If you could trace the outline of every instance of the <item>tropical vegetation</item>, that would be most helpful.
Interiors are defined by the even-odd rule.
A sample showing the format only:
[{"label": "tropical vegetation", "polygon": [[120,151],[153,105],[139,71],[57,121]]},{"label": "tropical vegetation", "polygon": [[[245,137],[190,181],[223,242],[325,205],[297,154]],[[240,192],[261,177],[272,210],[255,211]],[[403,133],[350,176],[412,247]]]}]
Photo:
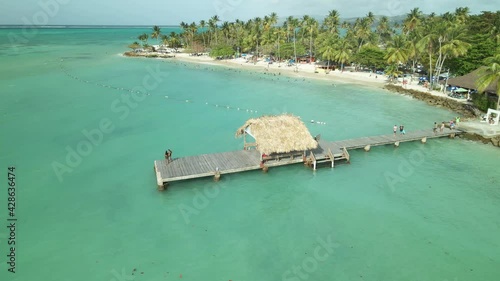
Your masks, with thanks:
[{"label": "tropical vegetation", "polygon": [[[239,56],[243,53],[252,54],[254,60],[266,56],[278,61],[288,61],[295,62],[299,60],[309,62],[319,59],[334,65],[343,71],[345,66],[374,71],[384,71],[393,77],[406,73],[421,72],[429,78],[430,88],[436,87],[437,77],[446,72],[462,75],[493,62],[486,58],[498,58],[500,39],[500,11],[471,15],[468,7],[459,7],[455,11],[437,15],[433,13],[426,15],[418,8],[411,9],[402,20],[395,22],[385,16],[376,16],[370,12],[365,16],[349,21],[342,21],[339,12],[335,10],[330,11],[325,18],[319,20],[307,15],[300,18],[290,16],[280,20],[275,13],[247,20],[223,21],[216,15],[208,19],[190,23],[180,22],[181,31],[163,35],[159,26],[154,26],[150,34],[145,33],[137,37],[138,41],[128,46],[134,49],[141,45],[145,48],[150,48],[148,39],[156,39],[157,43],[175,48],[184,47],[188,52],[201,53],[209,53],[214,57],[224,57]],[[498,65],[489,65],[488,76],[482,82],[486,83],[498,75]]]}]

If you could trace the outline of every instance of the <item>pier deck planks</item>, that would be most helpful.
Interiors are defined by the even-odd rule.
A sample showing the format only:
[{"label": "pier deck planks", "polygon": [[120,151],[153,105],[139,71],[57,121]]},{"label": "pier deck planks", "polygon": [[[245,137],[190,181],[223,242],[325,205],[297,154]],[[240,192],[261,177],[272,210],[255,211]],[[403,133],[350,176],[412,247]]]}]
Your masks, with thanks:
[{"label": "pier deck planks", "polygon": [[[169,163],[165,160],[156,160],[154,164],[158,182],[166,183],[177,181],[211,176],[215,175],[217,167],[221,174],[226,174],[261,169],[260,164],[260,153],[256,150],[243,150],[239,151],[235,151],[183,157],[174,159]],[[376,146],[389,145],[399,141],[401,143],[420,140],[424,138],[430,139],[434,138],[447,137],[453,134],[459,135],[463,131],[445,129],[445,131],[435,133],[431,130],[424,130],[408,132],[404,135],[400,135],[399,133],[395,136],[391,134],[336,141],[330,141],[320,140],[316,149],[312,150],[315,155],[324,158],[328,153],[329,148],[335,156],[340,156],[344,147],[348,150],[363,148],[369,145],[373,147]],[[297,157],[293,159],[284,158],[279,161],[266,161],[266,166],[273,167],[294,164],[302,162],[302,158]]]}]

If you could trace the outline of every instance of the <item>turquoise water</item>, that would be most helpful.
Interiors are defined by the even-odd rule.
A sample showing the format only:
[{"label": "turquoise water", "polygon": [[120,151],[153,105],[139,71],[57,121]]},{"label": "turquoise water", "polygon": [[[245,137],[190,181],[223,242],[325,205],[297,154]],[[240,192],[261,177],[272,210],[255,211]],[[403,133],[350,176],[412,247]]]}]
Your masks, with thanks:
[{"label": "turquoise water", "polygon": [[[242,140],[234,138],[235,130],[251,117],[288,112],[302,117],[313,135],[321,133],[324,139],[334,140],[390,133],[394,124],[404,124],[408,130],[430,128],[434,121],[450,120],[454,113],[377,89],[274,76],[161,60],[124,58],[119,55],[142,29],[42,29],[25,43],[11,44],[8,35],[19,30],[0,30],[1,144],[0,162],[5,175],[8,166],[16,166],[17,188],[17,261],[15,274],[7,273],[6,253],[8,249],[6,227],[0,227],[0,280],[180,280],[255,280],[498,280],[500,259],[500,199],[498,167],[500,152],[497,148],[463,140],[431,140],[427,144],[407,143],[398,148],[380,147],[369,152],[351,151],[352,164],[311,171],[301,165],[271,169],[269,173],[254,172],[225,176],[218,184],[209,179],[172,184],[166,192],[157,192],[153,170],[153,160],[162,158],[165,149],[172,148],[175,157],[242,149]],[[0,199],[2,224],[8,225],[5,178]],[[140,90],[145,78],[150,86],[147,94],[132,98],[129,89]],[[324,250],[322,244],[329,239],[332,245]],[[327,125],[313,124],[308,120],[322,121]],[[78,158],[69,151],[82,151]],[[94,144],[84,134],[90,131]]]}]

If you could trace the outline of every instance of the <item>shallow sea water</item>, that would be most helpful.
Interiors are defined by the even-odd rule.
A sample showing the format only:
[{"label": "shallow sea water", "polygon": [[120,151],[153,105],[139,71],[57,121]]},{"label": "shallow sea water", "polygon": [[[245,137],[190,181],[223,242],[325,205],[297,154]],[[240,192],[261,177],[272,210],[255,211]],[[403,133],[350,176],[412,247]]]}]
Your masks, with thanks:
[{"label": "shallow sea water", "polygon": [[[390,133],[394,124],[404,124],[408,131],[431,128],[434,121],[450,120],[454,113],[381,90],[354,85],[270,76],[261,73],[161,60],[126,58],[118,56],[142,29],[112,29],[50,30],[42,29],[27,43],[12,45],[7,34],[20,30],[0,30],[1,62],[0,69],[1,169],[15,165],[17,180],[17,274],[8,274],[5,253],[8,249],[6,227],[0,231],[0,278],[6,280],[175,280],[241,280],[479,280],[497,280],[500,275],[500,198],[498,166],[500,151],[494,147],[457,139],[430,140],[427,144],[405,143],[398,148],[378,147],[369,152],[351,151],[352,164],[312,171],[301,165],[271,169],[267,175],[257,171],[225,176],[218,183],[205,179],[172,184],[165,193],[156,191],[152,160],[163,158],[164,149],[171,148],[175,157],[242,149],[243,140],[234,138],[235,130],[249,118],[267,114],[292,113],[301,117],[313,135],[321,134],[323,139],[334,140]],[[143,85],[145,77],[156,75],[148,95],[136,102],[127,90]],[[104,119],[110,129],[89,146],[84,132],[96,132]],[[6,190],[0,197],[2,221],[7,213]],[[67,170],[55,172],[54,165],[65,165]],[[71,156],[71,151],[85,151],[81,157]],[[322,126],[309,120],[327,122]],[[322,247],[329,239],[331,248]]]}]

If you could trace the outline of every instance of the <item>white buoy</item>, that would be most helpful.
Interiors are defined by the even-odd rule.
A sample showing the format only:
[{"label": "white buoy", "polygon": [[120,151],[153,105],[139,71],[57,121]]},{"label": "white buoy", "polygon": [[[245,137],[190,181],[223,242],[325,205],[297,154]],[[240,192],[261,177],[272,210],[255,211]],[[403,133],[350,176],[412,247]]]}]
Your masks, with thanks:
[{"label": "white buoy", "polygon": [[422,138],[421,142],[425,144],[427,141],[427,137],[423,137],[425,138]]},{"label": "white buoy", "polygon": [[395,147],[399,147],[400,143],[399,141],[398,141],[394,143]]},{"label": "white buoy", "polygon": [[367,152],[369,152],[371,148],[371,147],[372,146],[368,145],[364,147],[364,150]]}]

